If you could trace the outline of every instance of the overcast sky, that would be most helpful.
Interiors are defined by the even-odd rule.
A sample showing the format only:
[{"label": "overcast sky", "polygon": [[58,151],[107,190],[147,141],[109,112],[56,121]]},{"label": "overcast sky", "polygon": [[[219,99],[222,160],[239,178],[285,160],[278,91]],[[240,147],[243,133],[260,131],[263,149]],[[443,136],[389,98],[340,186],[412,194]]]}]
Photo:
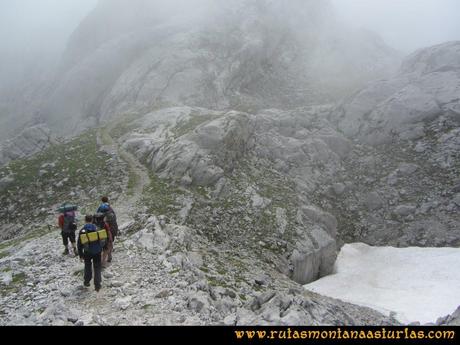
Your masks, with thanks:
[{"label": "overcast sky", "polygon": [[332,0],[338,15],[346,22],[356,27],[364,27],[379,33],[390,46],[407,53],[419,48],[444,42],[450,40],[460,40],[460,0]]},{"label": "overcast sky", "polygon": [[53,51],[62,50],[69,36],[83,18],[97,4],[97,0],[0,0],[0,49],[7,52],[14,51],[20,51],[24,52],[33,51],[40,48]]}]

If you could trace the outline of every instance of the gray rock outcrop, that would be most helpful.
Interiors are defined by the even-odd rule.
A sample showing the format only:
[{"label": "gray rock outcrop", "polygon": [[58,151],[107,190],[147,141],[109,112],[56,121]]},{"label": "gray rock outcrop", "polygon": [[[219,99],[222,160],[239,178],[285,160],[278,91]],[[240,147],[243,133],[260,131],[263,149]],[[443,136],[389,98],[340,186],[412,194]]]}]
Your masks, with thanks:
[{"label": "gray rock outcrop", "polygon": [[50,145],[55,142],[50,130],[46,125],[38,125],[26,129],[14,138],[2,143],[0,147],[0,166],[14,160],[26,157],[42,151]]},{"label": "gray rock outcrop", "polygon": [[352,97],[339,107],[335,115],[337,119],[339,128],[348,136],[356,137],[368,144],[376,145],[394,142],[394,136],[402,139],[411,140],[419,138],[425,134],[424,125],[444,114],[453,119],[457,119],[456,110],[459,106],[460,81],[458,60],[460,60],[460,42],[451,42],[420,50],[407,58],[403,63],[398,75],[394,78],[375,82]]},{"label": "gray rock outcrop", "polygon": [[[152,112],[131,123],[132,130],[121,139],[124,146],[149,166],[162,178],[190,188],[215,188],[221,191],[212,202],[214,210],[211,219],[220,219],[219,225],[232,232],[236,226],[244,237],[250,238],[252,232],[236,224],[232,226],[216,216],[216,212],[223,212],[222,204],[247,201],[245,212],[238,211],[240,219],[251,222],[258,218],[270,219],[266,227],[260,229],[261,233],[270,233],[290,243],[287,255],[292,265],[291,269],[283,269],[298,282],[307,283],[331,272],[337,253],[337,219],[331,214],[309,203],[302,194],[315,190],[319,185],[326,183],[341,167],[351,150],[351,142],[334,130],[321,115],[329,109],[312,107],[289,112],[273,109],[254,114],[238,112],[217,112],[201,108],[178,107]],[[289,190],[269,191],[271,187],[258,185],[272,182],[268,177],[259,181],[250,179],[247,175],[258,164],[264,166],[276,180],[283,176],[278,182],[284,190],[290,184]],[[189,209],[187,214],[192,221],[202,217],[196,197],[189,198],[195,206]],[[288,203],[282,206],[292,208],[282,213],[280,200],[289,199]],[[208,224],[213,228],[212,232],[216,231],[216,225]],[[226,218],[229,214],[221,214]]]},{"label": "gray rock outcrop", "polygon": [[[415,246],[459,246],[459,220],[456,199],[456,181],[460,167],[458,118],[454,110],[459,106],[460,82],[459,66],[460,54],[460,42],[450,42],[419,50],[405,59],[396,77],[374,82],[345,101],[331,113],[330,119],[354,144],[352,152],[346,161],[345,174],[340,176],[342,184],[349,186],[348,193],[341,194],[339,202],[332,197],[329,190],[319,193],[320,198],[326,198],[331,202],[326,210],[334,214],[341,225],[341,237],[347,241],[359,240],[374,245]],[[355,207],[358,203],[365,207]]]}]

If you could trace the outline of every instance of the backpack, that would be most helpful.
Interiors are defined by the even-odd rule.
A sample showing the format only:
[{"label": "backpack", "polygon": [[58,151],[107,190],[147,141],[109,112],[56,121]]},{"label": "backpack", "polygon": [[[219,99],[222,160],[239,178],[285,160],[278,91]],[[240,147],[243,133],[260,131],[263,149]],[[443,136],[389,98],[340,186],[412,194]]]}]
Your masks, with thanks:
[{"label": "backpack", "polygon": [[77,211],[78,207],[78,206],[65,203],[61,205],[57,210],[58,213],[65,213],[75,211]]},{"label": "backpack", "polygon": [[77,229],[77,225],[75,217],[75,213],[73,211],[71,212],[66,212],[64,215],[64,224],[63,229],[62,229],[64,233],[71,233],[76,231]]},{"label": "backpack", "polygon": [[115,212],[110,207],[110,209],[105,215],[106,221],[109,225],[112,233],[112,236],[115,237],[118,235],[118,228],[116,216]]},{"label": "backpack", "polygon": [[104,228],[104,223],[105,225],[104,219],[105,215],[102,213],[95,213],[97,214],[93,215],[93,224],[94,224],[100,229]]},{"label": "backpack", "polygon": [[83,247],[83,250],[85,254],[97,255],[101,253],[103,249],[107,242],[108,235],[106,229],[97,230],[97,227],[93,224],[85,225],[85,226],[80,233],[79,239]]}]

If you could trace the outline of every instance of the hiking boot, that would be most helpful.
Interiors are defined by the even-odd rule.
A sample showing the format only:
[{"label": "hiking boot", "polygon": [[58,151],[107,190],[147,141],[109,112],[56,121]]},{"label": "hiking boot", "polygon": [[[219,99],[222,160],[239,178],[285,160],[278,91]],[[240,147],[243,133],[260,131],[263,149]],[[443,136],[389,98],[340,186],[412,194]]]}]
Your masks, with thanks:
[{"label": "hiking boot", "polygon": [[69,251],[67,247],[62,254],[64,255],[68,255],[69,253]]},{"label": "hiking boot", "polygon": [[74,255],[77,256],[78,256],[78,252],[76,248],[73,248]]},{"label": "hiking boot", "polygon": [[101,287],[102,286],[95,286],[95,291],[98,292],[100,291]]},{"label": "hiking boot", "polygon": [[84,286],[86,287],[90,287],[90,283],[88,282],[84,282]]}]

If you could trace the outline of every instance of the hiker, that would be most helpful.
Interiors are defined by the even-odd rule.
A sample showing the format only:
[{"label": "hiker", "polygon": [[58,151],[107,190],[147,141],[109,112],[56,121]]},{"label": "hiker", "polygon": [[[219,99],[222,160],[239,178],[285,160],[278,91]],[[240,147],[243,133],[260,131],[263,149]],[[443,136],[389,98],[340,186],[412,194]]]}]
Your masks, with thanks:
[{"label": "hiker", "polygon": [[105,196],[101,198],[102,203],[99,207],[96,212],[97,214],[101,213],[105,215],[106,221],[110,227],[111,233],[114,241],[115,239],[118,235],[118,229],[117,218],[115,212],[109,203],[109,198]]},{"label": "hiker", "polygon": [[101,213],[98,213],[93,216],[93,223],[97,226],[99,230],[105,229],[107,232],[108,237],[107,240],[107,244],[102,253],[102,268],[106,268],[108,262],[109,264],[112,260],[113,241],[113,237],[110,226],[107,222],[106,219],[105,215]]},{"label": "hiker", "polygon": [[90,282],[93,276],[93,268],[94,270],[94,282],[95,290],[98,291],[101,289],[101,255],[103,250],[107,245],[107,239],[108,235],[105,229],[100,230],[98,231],[97,227],[93,222],[93,215],[86,215],[85,220],[86,224],[80,231],[78,239],[78,253],[81,261],[84,261],[85,265],[84,272],[84,286],[88,287],[90,286]]},{"label": "hiker", "polygon": [[69,255],[69,250],[68,245],[70,240],[72,246],[74,255],[77,256],[78,254],[77,250],[76,245],[75,231],[77,230],[76,217],[75,211],[77,206],[72,206],[64,204],[58,211],[61,213],[58,219],[58,225],[61,230],[61,234],[63,242],[65,248],[63,254],[64,255]]}]

